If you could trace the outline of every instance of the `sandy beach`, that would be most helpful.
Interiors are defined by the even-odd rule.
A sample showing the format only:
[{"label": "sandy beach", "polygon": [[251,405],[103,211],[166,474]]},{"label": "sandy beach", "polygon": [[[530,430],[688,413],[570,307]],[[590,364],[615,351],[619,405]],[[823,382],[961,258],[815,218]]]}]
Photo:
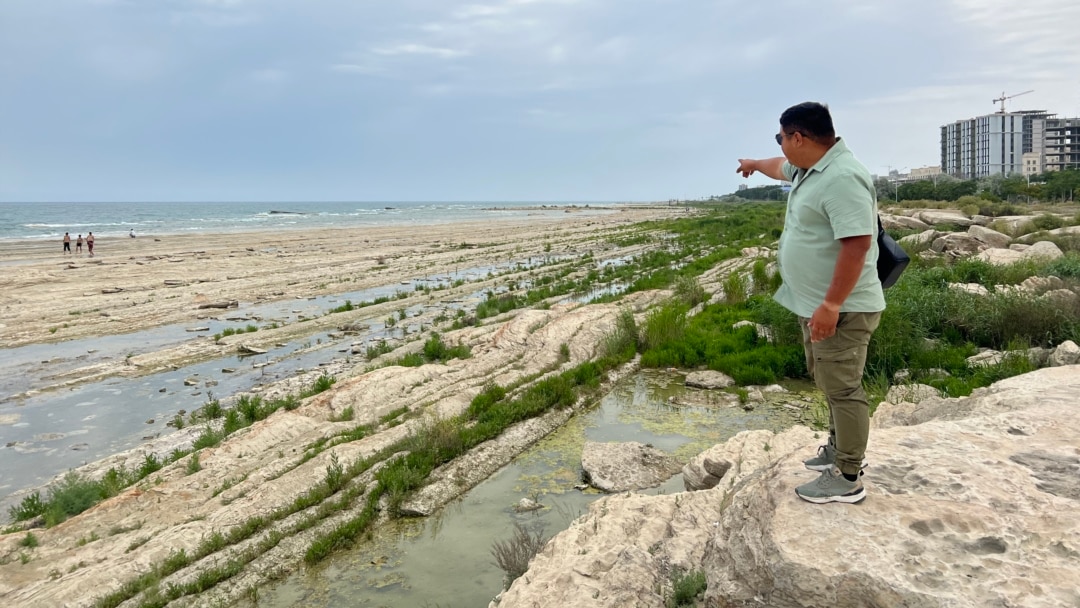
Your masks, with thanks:
[{"label": "sandy beach", "polygon": [[[659,292],[634,293],[619,305],[553,301],[452,330],[447,315],[476,306],[488,291],[536,279],[528,261],[544,263],[543,275],[585,275],[607,259],[625,259],[658,246],[660,238],[640,238],[633,224],[686,212],[668,207],[636,207],[604,211],[538,210],[522,219],[365,229],[100,239],[93,258],[61,255],[59,242],[0,245],[5,299],[0,318],[0,340],[8,347],[0,381],[0,427],[8,436],[3,485],[6,507],[21,501],[34,481],[72,469],[87,479],[99,479],[110,469],[136,471],[151,457],[163,462],[189,450],[217,422],[177,424],[214,394],[228,404],[238,392],[267,398],[298,393],[326,374],[337,379],[332,389],[229,435],[221,444],[173,462],[152,477],[54,527],[27,521],[41,546],[20,558],[20,526],[0,537],[0,602],[13,606],[87,606],[177,550],[193,555],[208,535],[233,529],[251,517],[268,517],[277,522],[265,533],[290,537],[279,546],[245,554],[245,542],[220,548],[223,557],[251,564],[199,600],[235,603],[250,589],[270,582],[267,574],[292,571],[305,548],[365,507],[360,495],[330,518],[315,505],[295,513],[314,522],[297,526],[292,516],[297,495],[321,487],[329,465],[373,457],[424,428],[430,416],[459,416],[484,386],[529,383],[547,371],[593,359],[623,307],[642,312],[662,298]],[[432,475],[431,483],[400,508],[404,512],[425,516],[488,477],[528,446],[566,421],[572,410],[560,409],[524,422]],[[438,326],[449,342],[471,348],[468,358],[417,367],[383,366],[356,342],[363,336],[394,333],[391,358],[424,345],[420,340]],[[190,326],[211,324],[260,307],[291,309],[319,303],[313,315],[277,325],[272,318],[256,319],[258,332],[213,339],[208,330],[186,334]],[[394,289],[399,296],[381,304],[326,314],[345,294]],[[127,334],[144,337],[167,330],[169,338],[133,353],[118,345]],[[325,445],[326,438],[360,427],[373,429],[356,440]],[[377,489],[372,469],[355,478],[356,488]],[[241,346],[267,350],[254,361],[237,356]],[[441,281],[439,290],[418,290],[418,279]],[[79,542],[86,530],[99,530],[100,542]],[[202,306],[237,301],[240,311]],[[402,319],[393,333],[383,327],[389,317]],[[195,564],[178,575],[197,572],[212,560]]]},{"label": "sandy beach", "polygon": [[393,283],[441,272],[548,252],[555,254],[582,240],[600,239],[606,229],[674,214],[673,208],[640,208],[605,211],[537,210],[525,219],[500,219],[494,212],[491,221],[466,223],[327,230],[311,233],[292,231],[99,238],[94,255],[63,255],[60,242],[8,242],[0,245],[0,285],[5,296],[0,311],[0,344],[7,348],[136,331],[166,324],[196,322],[207,313],[200,304],[228,301],[261,302],[346,292],[369,286]]}]

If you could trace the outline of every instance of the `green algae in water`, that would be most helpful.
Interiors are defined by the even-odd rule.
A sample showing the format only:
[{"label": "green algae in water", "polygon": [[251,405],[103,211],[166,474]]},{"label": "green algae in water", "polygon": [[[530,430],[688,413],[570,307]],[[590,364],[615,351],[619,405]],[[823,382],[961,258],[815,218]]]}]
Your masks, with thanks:
[{"label": "green algae in water", "polygon": [[[685,388],[682,374],[648,370],[633,375],[618,383],[595,407],[577,415],[550,435],[542,439],[503,469],[430,518],[399,520],[383,525],[351,551],[335,555],[324,564],[289,577],[285,582],[260,591],[259,606],[264,608],[348,606],[382,606],[393,607],[486,605],[501,588],[503,576],[490,553],[492,542],[510,537],[515,521],[531,529],[542,526],[547,537],[567,528],[573,519],[587,512],[589,503],[604,495],[594,490],[578,491],[573,488],[580,483],[580,457],[585,441],[634,441],[652,444],[684,461],[745,429],[783,430],[807,415],[810,405],[803,394],[783,394],[776,399],[799,404],[798,412],[775,404],[755,404],[754,411],[744,412],[741,407],[702,407],[688,395],[692,390],[700,397],[701,391]],[[640,491],[644,494],[672,493],[682,490],[681,476],[677,475],[660,487]],[[518,514],[513,507],[522,497],[536,497],[546,508]],[[691,402],[695,405],[673,405],[669,397],[677,403]]]}]

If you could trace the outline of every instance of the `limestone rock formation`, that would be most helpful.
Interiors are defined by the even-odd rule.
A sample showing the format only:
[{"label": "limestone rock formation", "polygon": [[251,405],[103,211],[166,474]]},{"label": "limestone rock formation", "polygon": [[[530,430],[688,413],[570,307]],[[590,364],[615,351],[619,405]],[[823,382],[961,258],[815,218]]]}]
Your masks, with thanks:
[{"label": "limestone rock formation", "polygon": [[636,442],[586,442],[582,454],[582,466],[586,481],[595,488],[607,492],[617,492],[650,488],[659,485],[679,472],[680,464],[673,457],[654,447]]},{"label": "limestone rock formation", "polygon": [[887,230],[899,229],[902,230],[917,230],[924,231],[929,229],[930,227],[927,223],[913,217],[881,213],[880,216],[883,227]]},{"label": "limestone rock formation", "polygon": [[932,250],[939,253],[947,254],[953,257],[968,257],[984,250],[987,249],[987,245],[973,237],[963,233],[947,233],[942,236],[934,240],[931,246]]},{"label": "limestone rock formation", "polygon": [[1020,287],[1036,295],[1040,295],[1048,291],[1064,288],[1064,282],[1059,277],[1051,276],[1045,277],[1037,276],[1033,276],[1021,282]]},{"label": "limestone rock formation", "polygon": [[973,258],[990,264],[1002,266],[1011,264],[1023,260],[1025,256],[1023,252],[1012,249],[1005,249],[991,248],[980,252]]},{"label": "limestone rock formation", "polygon": [[1080,362],[1080,347],[1075,342],[1068,340],[1059,345],[1053,352],[1050,357],[1049,364],[1052,366],[1070,366]]},{"label": "limestone rock formation", "polygon": [[731,386],[736,383],[731,377],[721,372],[710,370],[692,372],[687,375],[685,383],[688,387],[707,389],[713,389],[726,388]]},{"label": "limestone rock formation", "polygon": [[1034,243],[1027,249],[1023,252],[1026,259],[1034,259],[1053,260],[1062,257],[1064,254],[1057,245],[1050,241],[1039,241]]},{"label": "limestone rock formation", "polygon": [[926,399],[941,397],[938,389],[928,385],[916,383],[914,384],[901,384],[890,387],[884,400],[889,403],[898,403],[906,401],[914,403],[918,403]]},{"label": "limestone rock formation", "polygon": [[772,343],[773,337],[771,329],[764,325],[745,320],[736,322],[732,326],[733,329],[737,329],[743,327],[748,326],[753,328],[756,336],[765,340],[768,342]]},{"label": "limestone rock formation", "polygon": [[999,248],[1007,248],[1012,239],[1007,235],[991,229],[976,225],[968,227],[968,234],[974,238],[990,247]]},{"label": "limestone rock formation", "polygon": [[550,541],[532,562],[530,570],[501,595],[498,606],[537,607],[665,606],[673,568],[704,571],[708,583],[704,605],[723,607],[947,607],[1022,606],[1036,608],[1080,605],[1080,459],[1075,442],[1080,433],[1080,366],[1049,368],[1004,380],[963,399],[930,399],[917,403],[882,404],[874,417],[865,479],[869,498],[860,505],[813,505],[796,499],[793,488],[814,477],[801,463],[823,439],[802,426],[774,435],[766,431],[745,432],[695,459],[688,468],[715,478],[713,489],[663,496],[617,495],[592,503],[588,514]]},{"label": "limestone rock formation", "polygon": [[976,223],[958,211],[954,210],[942,209],[944,210],[924,210],[915,215],[915,217],[925,223],[933,226],[940,225],[949,225],[960,226],[966,228]]}]

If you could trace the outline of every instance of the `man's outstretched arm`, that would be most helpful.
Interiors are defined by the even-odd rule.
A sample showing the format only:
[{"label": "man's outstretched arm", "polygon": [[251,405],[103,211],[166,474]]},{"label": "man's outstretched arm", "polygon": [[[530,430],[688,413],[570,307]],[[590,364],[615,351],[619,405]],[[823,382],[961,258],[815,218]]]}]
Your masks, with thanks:
[{"label": "man's outstretched arm", "polygon": [[787,159],[783,157],[777,157],[766,159],[739,159],[739,166],[737,170],[744,178],[748,177],[754,173],[759,172],[773,179],[781,181],[787,181],[787,176],[783,173],[782,168]]}]

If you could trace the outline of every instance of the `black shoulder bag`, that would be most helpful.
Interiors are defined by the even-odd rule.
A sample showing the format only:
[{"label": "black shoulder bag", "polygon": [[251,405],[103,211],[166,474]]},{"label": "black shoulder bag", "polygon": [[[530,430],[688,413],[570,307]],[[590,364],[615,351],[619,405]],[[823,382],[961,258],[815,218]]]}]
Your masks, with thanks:
[{"label": "black shoulder bag", "polygon": [[890,288],[898,279],[910,262],[911,258],[905,251],[884,229],[879,215],[877,241],[879,252],[877,263],[877,270],[880,282],[883,288]]}]

